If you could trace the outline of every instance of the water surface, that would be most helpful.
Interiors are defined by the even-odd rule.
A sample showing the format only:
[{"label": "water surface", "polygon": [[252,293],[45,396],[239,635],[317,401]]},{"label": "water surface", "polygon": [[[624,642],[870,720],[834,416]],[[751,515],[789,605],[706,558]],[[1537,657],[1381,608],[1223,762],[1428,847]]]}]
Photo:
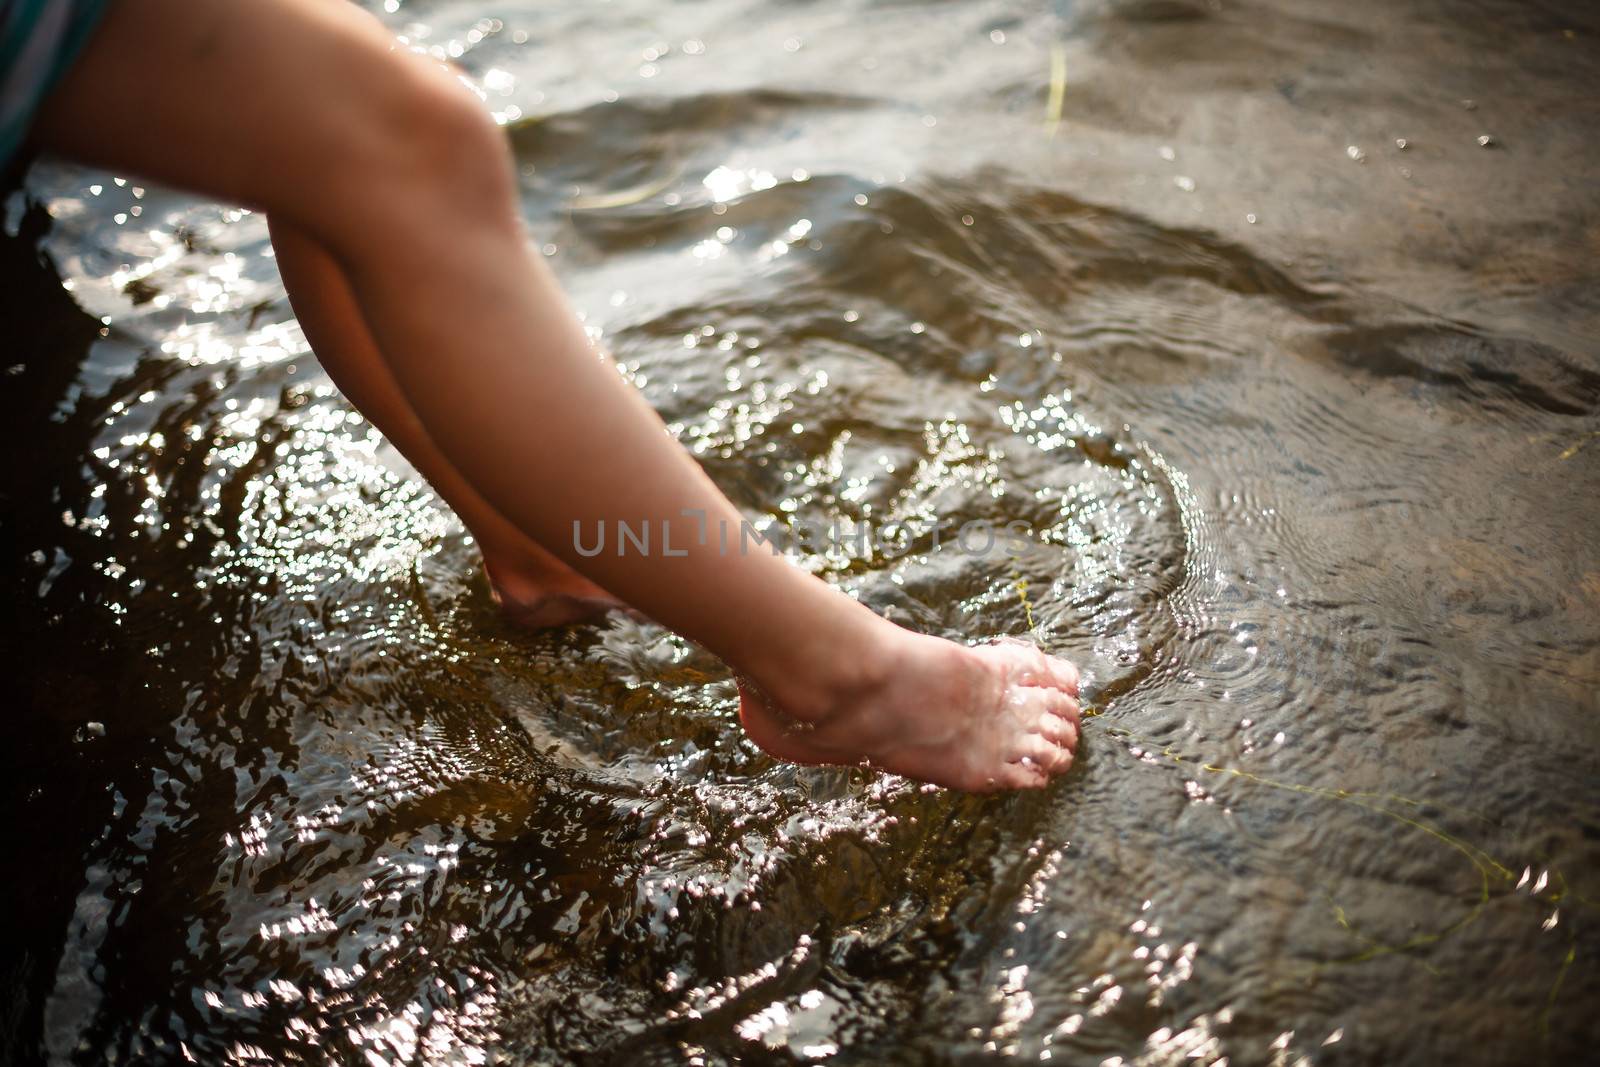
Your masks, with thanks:
[{"label": "water surface", "polygon": [[962,640],[1025,634],[1084,665],[1096,707],[1074,772],[1044,793],[972,799],[869,773],[777,766],[742,738],[728,672],[691,644],[631,620],[530,636],[497,619],[461,526],[332,388],[295,326],[258,216],[105,173],[41,164],[7,205],[4,550],[12,741],[5,748],[5,1052],[60,1063],[964,1063],[1006,1058],[1092,1064],[1562,1062],[1587,1054],[1600,982],[1599,728],[1600,248],[1600,21],[1584,4],[1299,2],[503,4],[411,1],[384,16],[418,44],[460,58],[514,140],[529,224],[592,329],[726,491],[759,524],[1024,520],[1036,536],[1016,560],[925,543],[893,561],[801,552],[796,559],[903,624]]}]

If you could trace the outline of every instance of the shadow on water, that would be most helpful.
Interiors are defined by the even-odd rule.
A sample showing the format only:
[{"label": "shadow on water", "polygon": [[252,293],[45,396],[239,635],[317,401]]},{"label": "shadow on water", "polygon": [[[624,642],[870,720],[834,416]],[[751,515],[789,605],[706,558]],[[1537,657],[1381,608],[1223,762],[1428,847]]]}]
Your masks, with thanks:
[{"label": "shadow on water", "polygon": [[[590,324],[688,448],[763,529],[898,527],[906,539],[877,557],[814,546],[793,559],[901,623],[962,640],[1023,633],[1084,665],[1094,706],[1079,768],[1043,794],[970,799],[867,773],[777,766],[741,737],[728,672],[684,640],[624,618],[552,634],[517,633],[493,612],[462,529],[321,375],[292,321],[257,216],[62,167],[37,171],[19,235],[0,241],[4,322],[6,650],[17,710],[3,763],[13,872],[5,881],[5,1053],[60,1062],[972,1062],[997,1057],[1153,1064],[1565,1061],[1588,1048],[1600,842],[1593,787],[1600,575],[1593,539],[1600,378],[1592,354],[1367,283],[1311,256],[1288,262],[1249,239],[1147,210],[1128,188],[1060,187],[988,145],[934,169],[901,158],[903,133],[924,110],[858,87],[729,89],[713,73],[678,95],[558,102],[512,128],[528,215]],[[1116,52],[1191,25],[1261,35],[1198,3],[1086,5],[1065,27]],[[1028,532],[1014,552],[972,551],[952,531],[1014,520]],[[976,12],[981,45],[998,49],[1017,24]],[[1102,84],[1086,75],[1067,94],[1093,112]],[[1000,100],[1040,106],[1002,70]],[[1126,95],[1113,108],[1136,131],[1140,98]]]}]

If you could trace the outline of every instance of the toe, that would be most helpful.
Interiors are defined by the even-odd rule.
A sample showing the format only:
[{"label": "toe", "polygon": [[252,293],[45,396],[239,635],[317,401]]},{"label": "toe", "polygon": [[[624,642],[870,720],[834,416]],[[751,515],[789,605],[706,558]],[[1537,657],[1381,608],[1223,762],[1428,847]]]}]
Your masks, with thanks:
[{"label": "toe", "polygon": [[1078,699],[1059,690],[1045,690],[1043,699],[1045,710],[1071,723],[1075,733],[1081,725],[1081,708]]},{"label": "toe", "polygon": [[1046,655],[1045,662],[1049,677],[1056,687],[1076,698],[1079,694],[1080,675],[1074,664],[1062,658]]},{"label": "toe", "polygon": [[1078,732],[1073,720],[1047,710],[1039,719],[1039,733],[1046,740],[1070,750],[1075,749],[1078,738]]},{"label": "toe", "polygon": [[1044,685],[1055,684],[1047,656],[1034,643],[1010,636],[1001,636],[991,640],[985,647],[1004,668],[1012,681],[1024,685]]},{"label": "toe", "polygon": [[1017,763],[1026,763],[1038,768],[1048,775],[1062,773],[1070,767],[1072,760],[1072,752],[1067,748],[1040,735],[1034,735],[1024,740],[1012,762]]},{"label": "toe", "polygon": [[1050,781],[1050,772],[1031,760],[1010,763],[1001,768],[992,780],[994,789],[1032,789],[1041,788]]}]

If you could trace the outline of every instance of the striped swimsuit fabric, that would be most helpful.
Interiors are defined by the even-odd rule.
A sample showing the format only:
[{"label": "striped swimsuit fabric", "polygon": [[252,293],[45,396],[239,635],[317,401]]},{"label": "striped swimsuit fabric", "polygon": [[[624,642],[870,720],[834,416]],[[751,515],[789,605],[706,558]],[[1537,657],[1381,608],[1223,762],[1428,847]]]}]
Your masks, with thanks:
[{"label": "striped swimsuit fabric", "polygon": [[24,141],[39,106],[80,53],[108,0],[0,0],[0,169],[7,165]]}]

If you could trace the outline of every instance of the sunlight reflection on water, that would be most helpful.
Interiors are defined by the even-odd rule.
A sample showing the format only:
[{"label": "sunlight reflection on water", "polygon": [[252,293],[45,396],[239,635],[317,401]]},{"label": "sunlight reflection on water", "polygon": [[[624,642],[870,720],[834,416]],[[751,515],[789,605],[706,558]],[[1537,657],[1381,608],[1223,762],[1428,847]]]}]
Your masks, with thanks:
[{"label": "sunlight reflection on water", "polygon": [[[68,807],[65,948],[50,957],[43,1038],[55,1056],[230,1062],[547,1062],[602,1057],[694,1063],[761,1055],[952,1061],[988,1055],[1139,1064],[1320,1061],[1360,1042],[1361,1056],[1403,1062],[1422,1033],[1464,1062],[1490,1062],[1505,1045],[1454,1023],[1481,985],[1508,1032],[1572,1044],[1571,1006],[1594,988],[1583,894],[1586,818],[1556,726],[1593,707],[1595,568],[1574,551],[1572,488],[1593,466],[1532,474],[1506,443],[1560,453],[1595,386],[1546,349],[1431,318],[1133,201],[1148,194],[1196,204],[1227,182],[1170,177],[1179,153],[1065,109],[1057,139],[1040,136],[1046,21],[875,11],[845,32],[829,13],[779,13],[760,31],[643,10],[499,12],[452,4],[389,7],[411,44],[465,63],[516,145],[529,221],[597,338],[759,528],[1021,519],[1031,536],[1017,557],[980,556],[920,534],[899,559],[798,551],[793,558],[901,623],[964,639],[1026,633],[1084,665],[1096,707],[1081,768],[1043,796],[969,799],[866,773],[776,766],[743,738],[726,670],[682,640],[626,618],[558,634],[520,634],[496,617],[461,526],[321,374],[287,308],[260,216],[65,167],[35,172],[63,285],[104,328],[77,375],[14,432],[52,445],[50,500],[28,498],[18,542],[45,720],[69,725],[49,777],[104,783],[108,807]],[[942,101],[909,101],[890,90],[899,37],[952,42]],[[1045,162],[1087,168],[1073,136],[1133,155],[1140,183],[1054,186]],[[1505,503],[1509,484],[1539,517],[1508,540]],[[1087,74],[1064,90],[1075,108],[1117,99]],[[1473,345],[1507,355],[1480,375]]]}]

